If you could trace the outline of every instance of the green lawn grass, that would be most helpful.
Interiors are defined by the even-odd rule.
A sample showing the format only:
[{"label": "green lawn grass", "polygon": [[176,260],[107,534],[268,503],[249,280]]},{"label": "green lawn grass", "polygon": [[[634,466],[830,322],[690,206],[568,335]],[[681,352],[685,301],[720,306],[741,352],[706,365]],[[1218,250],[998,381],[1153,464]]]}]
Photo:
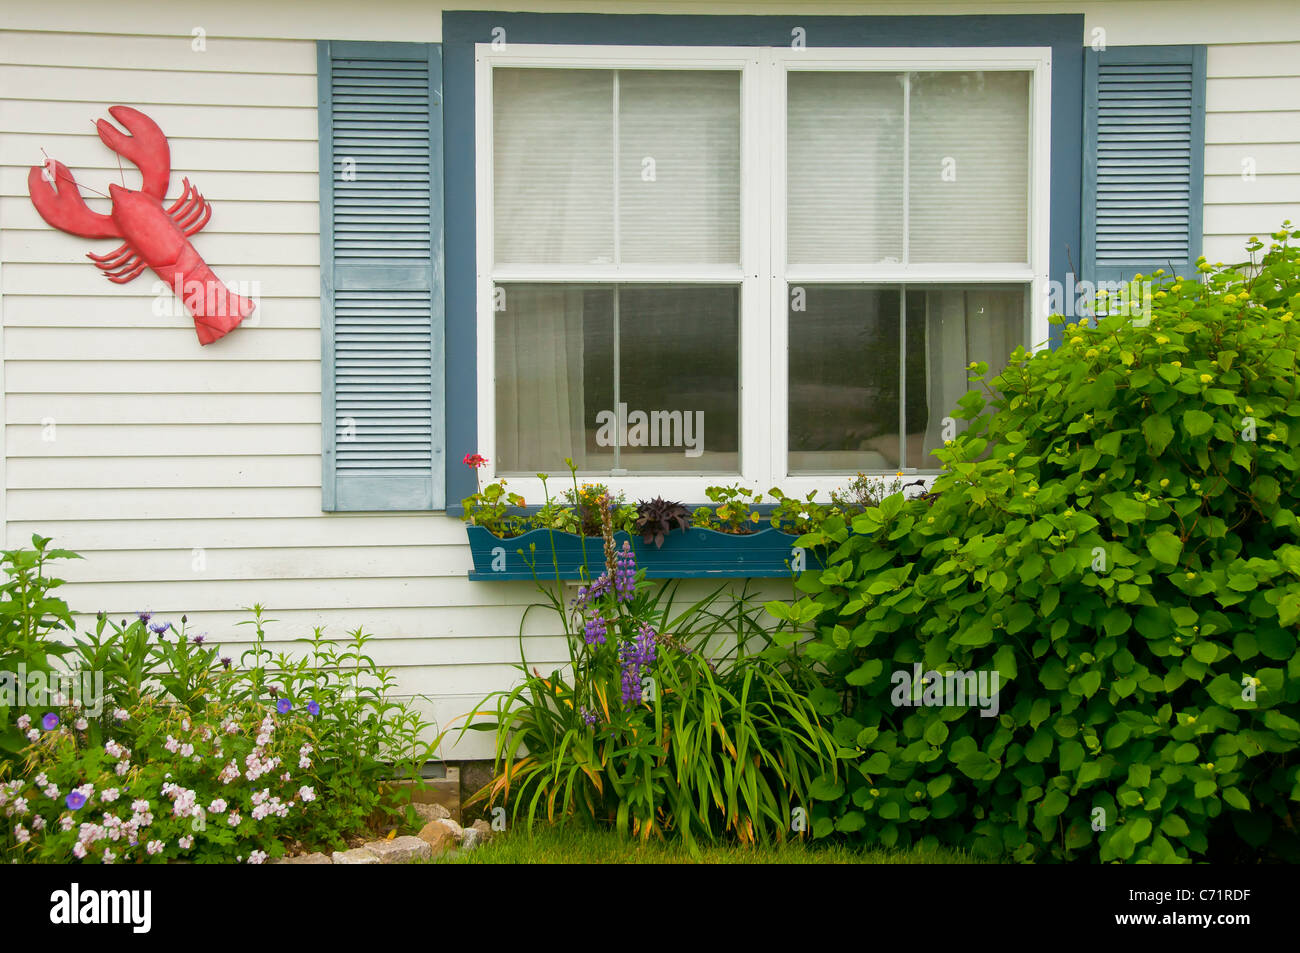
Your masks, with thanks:
[{"label": "green lawn grass", "polygon": [[899,864],[962,864],[980,862],[969,854],[944,848],[914,848],[894,851],[880,849],[856,850],[837,845],[793,843],[767,846],[704,846],[696,857],[678,842],[635,842],[621,838],[616,833],[537,825],[530,834],[524,830],[499,835],[487,844],[469,852],[459,851],[439,859],[436,863],[482,864]]}]

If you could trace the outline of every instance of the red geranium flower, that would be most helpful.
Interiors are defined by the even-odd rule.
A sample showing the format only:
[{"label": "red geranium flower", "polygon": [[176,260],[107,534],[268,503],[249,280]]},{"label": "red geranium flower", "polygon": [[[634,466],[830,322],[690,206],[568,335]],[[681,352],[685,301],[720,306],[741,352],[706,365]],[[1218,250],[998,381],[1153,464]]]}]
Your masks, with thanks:
[{"label": "red geranium flower", "polygon": [[474,453],[465,455],[463,460],[464,464],[476,469],[484,467],[488,464],[488,460],[480,454]]}]

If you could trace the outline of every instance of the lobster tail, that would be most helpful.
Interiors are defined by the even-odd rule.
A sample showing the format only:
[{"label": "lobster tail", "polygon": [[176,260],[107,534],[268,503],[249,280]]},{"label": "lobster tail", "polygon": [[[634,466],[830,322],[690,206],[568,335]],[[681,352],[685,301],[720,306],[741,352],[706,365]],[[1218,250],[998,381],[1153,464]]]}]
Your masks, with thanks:
[{"label": "lobster tail", "polygon": [[193,316],[197,335],[201,345],[211,344],[233,330],[254,311],[256,306],[253,301],[231,291],[215,274],[191,246],[187,246],[173,267],[166,272],[155,268],[155,273],[170,285]]}]

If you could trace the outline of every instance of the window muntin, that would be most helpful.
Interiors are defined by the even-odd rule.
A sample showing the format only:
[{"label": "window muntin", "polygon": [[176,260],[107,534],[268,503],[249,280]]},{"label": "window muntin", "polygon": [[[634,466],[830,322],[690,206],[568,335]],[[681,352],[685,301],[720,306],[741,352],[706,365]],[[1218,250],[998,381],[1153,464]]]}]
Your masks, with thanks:
[{"label": "window muntin", "polygon": [[[915,298],[921,283],[970,286],[1008,284],[1029,317],[1030,334],[1015,343],[1046,341],[1046,311],[1028,289],[1034,281],[1046,281],[1046,262],[1050,51],[1046,49],[812,50],[689,48],[512,47],[498,54],[479,46],[480,240],[479,369],[480,447],[492,452],[495,439],[495,369],[492,359],[493,319],[490,303],[497,282],[537,280],[633,280],[669,283],[734,281],[739,289],[741,394],[737,442],[749,448],[738,460],[740,482],[763,489],[777,482],[794,491],[835,486],[852,470],[814,460],[790,466],[791,413],[799,409],[798,397],[787,397],[793,331],[787,324],[791,290],[816,284],[906,286],[895,294]],[[632,71],[685,72],[695,67],[740,73],[739,206],[740,266],[680,262],[642,263],[597,261],[555,268],[495,262],[491,199],[491,131],[493,74],[505,68],[574,68],[605,68],[625,76]],[[927,109],[954,97],[972,77],[987,99],[989,83],[1018,86],[1023,92],[1019,110],[1008,112],[1002,129],[1025,127],[1013,137],[1024,177],[1017,194],[991,202],[998,216],[997,241],[983,244],[967,224],[956,230],[962,261],[945,260],[953,253],[909,253],[906,239],[901,253],[843,254],[843,243],[823,241],[837,228],[847,236],[852,216],[816,231],[817,215],[808,215],[804,235],[821,239],[828,254],[790,249],[788,192],[798,185],[786,172],[797,151],[787,155],[788,92],[800,90],[790,80],[804,72],[834,74],[822,84],[858,85],[877,89],[876,112],[896,108],[882,93],[902,75],[921,89],[921,123],[923,132]],[[699,499],[704,486],[721,481],[701,471],[661,472],[654,487]],[[900,417],[896,461],[918,467],[917,453],[906,452],[930,426],[929,414],[920,424]],[[924,230],[928,196],[896,191],[892,195],[895,220],[900,205],[906,231],[914,214]],[[619,469],[596,472],[602,481],[635,494],[651,487]],[[866,241],[878,241],[886,231],[877,222],[890,207],[890,189],[875,188],[876,210]],[[975,153],[958,154],[957,183],[972,190],[982,183],[968,166]],[[905,156],[891,167],[906,180],[917,173],[917,162]],[[978,144],[1013,163],[1012,147]],[[912,364],[937,360],[913,347]],[[822,205],[827,214],[841,209],[833,198]],[[889,150],[877,144],[876,154],[884,158]]]}]

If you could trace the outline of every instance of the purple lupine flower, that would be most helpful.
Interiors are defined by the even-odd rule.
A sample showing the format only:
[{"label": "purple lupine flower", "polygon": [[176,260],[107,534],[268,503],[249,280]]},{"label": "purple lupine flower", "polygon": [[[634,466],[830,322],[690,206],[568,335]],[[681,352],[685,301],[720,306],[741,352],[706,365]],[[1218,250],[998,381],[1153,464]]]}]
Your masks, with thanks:
[{"label": "purple lupine flower", "polygon": [[87,799],[85,795],[79,791],[73,790],[66,796],[65,801],[66,806],[72,811],[76,811],[85,805]]},{"label": "purple lupine flower", "polygon": [[280,698],[276,704],[276,710],[281,714],[286,714],[292,709],[292,701],[288,698]]},{"label": "purple lupine flower", "polygon": [[583,636],[585,643],[589,646],[597,644],[604,644],[607,640],[607,623],[603,615],[597,615],[585,623]]},{"label": "purple lupine flower", "polygon": [[53,712],[47,712],[42,718],[41,722],[42,728],[46,731],[52,731],[59,726],[59,717]]},{"label": "purple lupine flower", "polygon": [[635,593],[635,579],[636,569],[635,556],[630,547],[629,543],[625,541],[622,549],[616,555],[617,561],[614,580],[614,586],[616,597],[620,602],[630,601]]},{"label": "purple lupine flower", "polygon": [[593,710],[588,709],[586,706],[582,706],[580,710],[581,716],[585,724],[589,727],[594,727],[598,720],[597,713]]},{"label": "purple lupine flower", "polygon": [[610,581],[607,573],[603,573],[598,579],[589,586],[580,587],[577,596],[573,601],[573,606],[579,610],[585,610],[596,600],[609,592]]},{"label": "purple lupine flower", "polygon": [[619,658],[621,669],[622,697],[625,705],[631,704],[641,699],[641,683],[644,672],[657,658],[655,630],[647,623],[641,623],[636,636],[630,641],[622,643],[619,648]]},{"label": "purple lupine flower", "polygon": [[308,703],[306,707],[310,715],[314,716],[318,716],[320,712],[320,705],[314,700]]}]

